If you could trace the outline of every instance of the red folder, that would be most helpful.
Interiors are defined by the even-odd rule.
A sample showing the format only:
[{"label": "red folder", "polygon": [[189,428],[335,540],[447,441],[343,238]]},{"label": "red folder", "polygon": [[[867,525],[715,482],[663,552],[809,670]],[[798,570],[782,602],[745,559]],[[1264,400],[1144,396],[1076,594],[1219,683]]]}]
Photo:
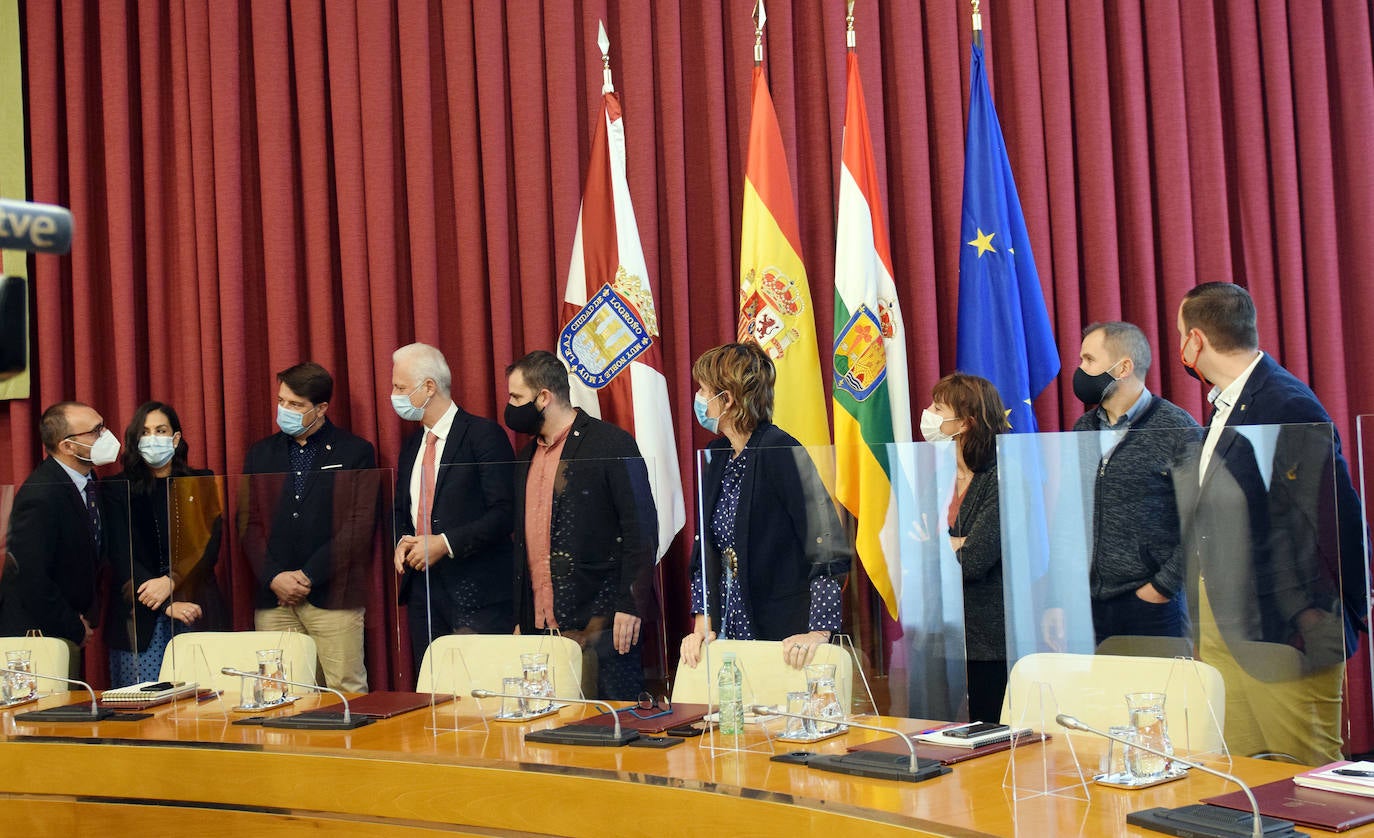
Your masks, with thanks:
[{"label": "red folder", "polygon": [[[1298,825],[1336,832],[1342,832],[1374,821],[1374,798],[1300,787],[1289,778],[1251,788],[1262,815],[1293,821]],[[1249,802],[1242,791],[1203,799],[1203,803],[1246,812],[1252,811]]]}]

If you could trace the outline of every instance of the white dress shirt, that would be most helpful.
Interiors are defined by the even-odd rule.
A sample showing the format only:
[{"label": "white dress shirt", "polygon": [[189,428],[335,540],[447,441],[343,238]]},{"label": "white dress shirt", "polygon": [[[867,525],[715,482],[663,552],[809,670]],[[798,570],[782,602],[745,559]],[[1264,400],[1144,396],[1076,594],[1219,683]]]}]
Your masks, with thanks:
[{"label": "white dress shirt", "polygon": [[[435,478],[437,486],[446,440],[458,411],[457,403],[451,403],[448,409],[433,426],[425,429],[437,437],[435,444]],[[422,437],[411,471],[410,490],[410,513],[411,521],[417,533],[419,529],[418,518],[421,494],[421,482],[426,443],[426,437]],[[446,552],[451,558],[453,553],[445,535],[439,534],[444,540]],[[433,499],[430,504],[433,509]]]}]

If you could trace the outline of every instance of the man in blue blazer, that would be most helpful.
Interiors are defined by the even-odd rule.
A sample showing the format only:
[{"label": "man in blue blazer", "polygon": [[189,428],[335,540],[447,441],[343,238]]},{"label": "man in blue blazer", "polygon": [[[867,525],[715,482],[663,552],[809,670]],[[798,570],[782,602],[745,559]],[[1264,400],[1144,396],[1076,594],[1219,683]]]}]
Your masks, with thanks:
[{"label": "man in blue blazer", "polygon": [[1341,678],[1366,606],[1365,564],[1359,502],[1331,419],[1310,388],[1259,349],[1255,305],[1246,290],[1232,283],[1212,282],[1187,292],[1178,311],[1181,361],[1191,374],[1213,385],[1209,397],[1214,409],[1196,457],[1176,478],[1190,583],[1198,587],[1199,657],[1219,668],[1226,683],[1226,738],[1232,753],[1285,753],[1311,765],[1340,758]]},{"label": "man in blue blazer", "polygon": [[246,456],[240,488],[239,521],[242,547],[258,579],[254,627],[261,631],[300,631],[316,641],[319,666],[329,687],[348,692],[366,692],[368,687],[364,656],[364,613],[373,565],[375,532],[380,518],[380,477],[373,445],[333,424],[326,416],[333,389],[333,377],[319,365],[308,361],[278,373],[277,422],[280,431],[253,444]]},{"label": "man in blue blazer", "polygon": [[433,346],[415,342],[394,352],[391,404],[401,419],[423,423],[404,443],[398,460],[395,517],[400,537],[394,551],[395,572],[402,574],[399,601],[407,606],[412,649],[416,670],[431,639],[449,633],[508,633],[513,622],[511,533],[514,521],[513,448],[505,432],[493,421],[464,412],[451,398],[451,371],[442,353]]}]

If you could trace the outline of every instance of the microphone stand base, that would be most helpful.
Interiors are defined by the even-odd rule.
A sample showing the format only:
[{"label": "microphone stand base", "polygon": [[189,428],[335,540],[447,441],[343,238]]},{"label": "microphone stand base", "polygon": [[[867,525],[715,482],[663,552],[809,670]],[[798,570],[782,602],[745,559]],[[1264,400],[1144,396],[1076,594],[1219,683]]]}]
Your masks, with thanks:
[{"label": "microphone stand base", "polygon": [[264,727],[287,729],[314,730],[351,730],[373,723],[376,719],[362,714],[351,714],[349,721],[344,721],[342,714],[303,714],[265,719],[260,723]]},{"label": "microphone stand base", "polygon": [[[1170,809],[1162,807],[1128,813],[1126,820],[1128,824],[1161,833],[1189,838],[1253,838],[1252,813],[1203,804],[1195,804]],[[1262,816],[1261,823],[1264,838],[1289,838],[1308,835],[1295,830],[1293,822]]]},{"label": "microphone stand base", "polygon": [[951,769],[935,760],[917,757],[917,771],[911,771],[911,758],[909,754],[898,755],[879,752],[854,752],[840,755],[832,754],[816,754],[805,761],[808,767],[830,772],[864,777],[911,782],[919,782],[951,773]]},{"label": "microphone stand base", "polygon": [[542,744],[617,747],[626,745],[639,737],[638,731],[624,727],[617,739],[613,728],[600,725],[566,725],[561,727],[529,732],[524,737],[525,741]]}]

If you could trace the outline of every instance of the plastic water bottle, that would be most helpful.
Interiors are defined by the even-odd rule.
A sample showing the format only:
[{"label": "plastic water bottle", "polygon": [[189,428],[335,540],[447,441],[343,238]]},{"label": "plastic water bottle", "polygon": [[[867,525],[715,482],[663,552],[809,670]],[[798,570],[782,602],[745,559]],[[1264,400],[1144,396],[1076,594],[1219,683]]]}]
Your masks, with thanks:
[{"label": "plastic water bottle", "polygon": [[719,713],[719,732],[724,735],[739,735],[743,733],[744,712],[741,670],[736,666],[734,653],[725,653],[723,665],[718,675]]}]

